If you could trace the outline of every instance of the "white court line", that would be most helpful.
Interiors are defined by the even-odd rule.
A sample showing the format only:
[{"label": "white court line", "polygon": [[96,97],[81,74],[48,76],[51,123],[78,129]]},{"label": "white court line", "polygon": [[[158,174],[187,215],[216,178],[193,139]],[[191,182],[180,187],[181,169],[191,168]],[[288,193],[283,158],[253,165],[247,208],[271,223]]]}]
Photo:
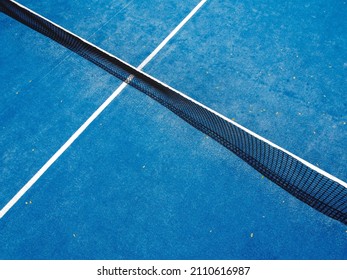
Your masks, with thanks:
[{"label": "white court line", "polygon": [[205,3],[208,0],[203,0],[187,15],[185,19],[183,19],[181,23],[163,40],[161,44],[159,44],[157,48],[142,62],[138,68],[138,70],[140,70],[157,54],[169,41],[190,19]]},{"label": "white court line", "polygon": [[[18,192],[0,211],[0,220],[18,201],[39,179],[53,164],[74,142],[87,128],[105,109],[121,92],[127,85],[124,81],[102,105],[90,116],[87,120],[66,142],[39,170]],[[180,23],[158,46],[137,68],[139,70],[149,63],[155,56],[169,41],[189,20],[203,5],[207,0],[202,0]],[[18,3],[17,4],[28,10],[30,10]],[[87,43],[92,44],[85,40]],[[32,12],[38,15],[38,14],[32,11]],[[69,33],[74,34],[69,31]],[[41,15],[38,16],[42,17]]]}]

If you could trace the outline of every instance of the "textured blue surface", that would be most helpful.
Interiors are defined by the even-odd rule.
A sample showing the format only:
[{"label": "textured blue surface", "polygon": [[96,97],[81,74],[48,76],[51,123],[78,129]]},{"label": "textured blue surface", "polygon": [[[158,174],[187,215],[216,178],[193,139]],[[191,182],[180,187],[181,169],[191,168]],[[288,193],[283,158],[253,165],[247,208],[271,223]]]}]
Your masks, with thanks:
[{"label": "textured blue surface", "polygon": [[[0,259],[347,259],[347,236],[346,227],[310,208],[267,180],[235,156],[138,91],[127,87],[121,94],[42,177],[0,222]],[[347,7],[342,1],[332,4],[325,1],[214,1],[210,0],[188,23],[166,47],[144,68],[147,72],[300,156],[346,181],[346,150],[347,126],[346,81],[347,45],[345,16]],[[0,208],[12,197],[120,84],[117,80],[43,36],[0,14],[0,45],[0,78],[1,84],[0,127],[1,133]],[[22,3],[134,65],[138,65],[193,8],[199,1],[102,1],[108,4],[99,5],[100,1],[67,1],[52,0],[47,3],[26,1]]]}]

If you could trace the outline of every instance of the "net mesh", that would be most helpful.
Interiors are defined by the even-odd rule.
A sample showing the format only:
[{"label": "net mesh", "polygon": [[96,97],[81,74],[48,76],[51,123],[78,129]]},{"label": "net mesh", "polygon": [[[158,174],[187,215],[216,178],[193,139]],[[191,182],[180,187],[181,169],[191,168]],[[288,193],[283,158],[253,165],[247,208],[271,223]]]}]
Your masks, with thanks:
[{"label": "net mesh", "polygon": [[291,194],[320,212],[347,225],[347,189],[343,183],[310,166],[284,150],[261,139],[235,123],[223,117],[193,100],[142,72],[64,29],[13,1],[0,0],[0,10],[11,17],[50,38],[93,63],[119,79],[126,82],[155,100],[197,129],[209,136],[224,146],[265,176]]}]

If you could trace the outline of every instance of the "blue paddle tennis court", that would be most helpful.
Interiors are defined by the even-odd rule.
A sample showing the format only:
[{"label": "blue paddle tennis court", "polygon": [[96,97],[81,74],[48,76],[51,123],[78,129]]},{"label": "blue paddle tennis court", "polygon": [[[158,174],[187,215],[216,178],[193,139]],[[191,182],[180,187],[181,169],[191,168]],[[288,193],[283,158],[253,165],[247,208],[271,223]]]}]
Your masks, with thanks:
[{"label": "blue paddle tennis court", "polygon": [[[0,209],[3,215],[0,220],[0,260],[34,259],[124,259],[154,260],[221,259],[299,259],[347,260],[347,226],[305,204],[263,176],[238,157],[152,99],[64,47],[0,12],[0,131]],[[111,0],[104,1],[58,0],[40,1],[18,0],[21,4],[106,51],[143,71],[345,182],[347,178],[347,105],[346,92],[347,50],[346,1],[283,1],[267,0],[227,1],[215,0],[169,1]]]}]

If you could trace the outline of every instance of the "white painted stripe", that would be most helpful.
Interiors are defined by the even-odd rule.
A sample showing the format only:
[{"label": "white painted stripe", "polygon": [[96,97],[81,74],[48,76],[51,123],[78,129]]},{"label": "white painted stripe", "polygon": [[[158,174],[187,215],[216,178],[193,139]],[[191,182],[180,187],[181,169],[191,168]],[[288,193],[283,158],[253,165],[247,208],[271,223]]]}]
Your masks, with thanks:
[{"label": "white painted stripe", "polygon": [[73,143],[85,130],[100,114],[119,94],[127,85],[124,81],[121,85],[87,120],[67,141],[39,170],[20,190],[3,208],[0,212],[0,219],[11,209],[20,198],[24,195],[51,166]]},{"label": "white painted stripe", "polygon": [[149,61],[167,44],[184,25],[188,22],[201,7],[205,4],[207,0],[203,0],[181,21],[181,23],[161,42],[163,43],[159,44],[157,48],[142,62],[138,68],[140,70],[142,70]]},{"label": "white painted stripe", "polygon": [[[90,116],[87,120],[67,141],[38,171],[19,191],[0,211],[0,220],[19,200],[39,179],[52,165],[75,141],[87,128],[105,109],[121,92],[128,84],[124,81],[102,105]],[[188,21],[202,6],[207,0],[203,0],[197,5],[163,41],[161,43],[137,68],[139,70],[141,69],[152,60],[155,56],[169,41]],[[12,1],[23,8],[43,18],[42,16],[28,9],[24,6],[14,1]],[[77,37],[78,36],[57,25],[59,27],[63,29],[67,32],[72,34]],[[79,37],[82,40],[91,45],[91,43]],[[127,80],[131,80],[134,76],[129,76]],[[56,24],[44,18],[46,20],[50,22],[55,25]],[[105,51],[95,46],[97,48],[106,53]],[[114,55],[108,54],[112,57]]]},{"label": "white painted stripe", "polygon": [[[127,66],[131,68],[136,69],[139,71],[144,67],[143,63],[141,63],[138,68],[136,68],[132,65],[121,59],[110,53],[105,50],[104,50],[90,42],[83,38],[68,30],[61,26],[42,16],[34,11],[33,11],[17,2],[12,0],[8,0],[14,3],[19,6],[33,14],[49,22],[53,25],[70,34],[84,42],[89,45],[95,48],[111,57],[112,57],[121,62]],[[207,0],[203,0],[196,6],[200,8]],[[149,78],[150,76],[146,74]],[[149,57],[152,55],[151,53]],[[146,73],[141,72],[144,74]],[[185,21],[185,20],[186,19],[182,20]],[[163,39],[166,40],[166,39],[167,38]],[[193,11],[195,10],[194,8]]]}]

